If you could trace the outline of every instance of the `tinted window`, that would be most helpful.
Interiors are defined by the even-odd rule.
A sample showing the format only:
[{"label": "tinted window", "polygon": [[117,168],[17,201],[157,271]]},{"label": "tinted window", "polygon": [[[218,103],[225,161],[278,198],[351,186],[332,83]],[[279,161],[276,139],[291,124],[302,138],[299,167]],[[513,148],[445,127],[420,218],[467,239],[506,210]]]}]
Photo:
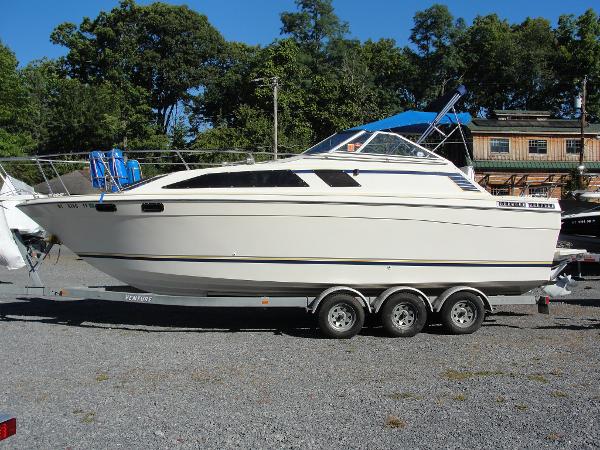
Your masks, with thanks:
[{"label": "tinted window", "polygon": [[169,189],[211,188],[239,188],[262,187],[309,187],[298,175],[288,170],[282,170],[280,171],[254,171],[234,172],[212,173],[202,175],[163,187]]},{"label": "tinted window", "polygon": [[343,171],[333,170],[315,170],[314,173],[318,176],[327,184],[331,187],[357,187],[361,185],[351,176]]}]

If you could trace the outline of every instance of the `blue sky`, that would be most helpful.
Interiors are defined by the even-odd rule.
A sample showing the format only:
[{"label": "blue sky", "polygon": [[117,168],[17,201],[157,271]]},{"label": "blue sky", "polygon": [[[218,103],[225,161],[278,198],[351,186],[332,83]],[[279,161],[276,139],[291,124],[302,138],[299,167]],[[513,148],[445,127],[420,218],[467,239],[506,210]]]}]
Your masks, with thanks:
[{"label": "blue sky", "polygon": [[[333,0],[338,17],[350,23],[352,37],[362,39],[394,38],[401,45],[407,44],[414,13],[436,3],[447,4],[455,17],[464,17],[469,23],[475,16],[495,12],[512,22],[520,22],[526,18],[543,16],[555,23],[561,14],[580,14],[595,4],[594,0],[504,0],[500,1],[482,0],[413,1],[403,0]],[[21,65],[44,56],[55,57],[65,54],[65,49],[50,43],[49,36],[53,28],[60,23],[67,21],[79,24],[84,16],[94,17],[102,10],[110,10],[118,4],[118,0],[8,0],[2,7],[0,18],[0,39],[15,52]],[[253,44],[267,44],[279,36],[280,26],[279,13],[295,9],[294,0],[183,0],[167,2],[177,4],[185,4],[207,16],[212,24],[229,40],[235,40]],[[138,1],[145,4],[151,1]]]}]

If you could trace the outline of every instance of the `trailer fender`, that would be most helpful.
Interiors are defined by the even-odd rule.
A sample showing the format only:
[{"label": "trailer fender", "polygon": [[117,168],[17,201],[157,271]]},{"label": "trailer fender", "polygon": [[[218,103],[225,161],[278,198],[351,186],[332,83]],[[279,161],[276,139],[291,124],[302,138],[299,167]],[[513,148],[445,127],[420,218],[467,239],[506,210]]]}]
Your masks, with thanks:
[{"label": "trailer fender", "polygon": [[331,287],[322,292],[320,295],[313,300],[307,308],[310,312],[315,313],[317,310],[320,303],[324,299],[329,295],[333,293],[341,292],[345,292],[350,294],[356,296],[366,309],[370,312],[372,312],[371,306],[368,300],[365,296],[355,289],[349,287],[343,286],[334,286],[336,287]]},{"label": "trailer fender", "polygon": [[467,286],[458,286],[445,290],[441,295],[435,299],[433,306],[435,313],[440,311],[445,301],[452,295],[456,293],[461,291],[465,291],[473,293],[479,296],[482,300],[484,304],[486,311],[493,312],[493,308],[489,299],[488,296],[481,291],[475,288]]},{"label": "trailer fender", "polygon": [[428,296],[421,291],[415,288],[406,286],[397,286],[388,289],[378,296],[372,305],[374,313],[378,313],[381,308],[387,299],[393,294],[400,292],[409,292],[417,295],[424,300],[429,312],[433,312],[433,306]]}]

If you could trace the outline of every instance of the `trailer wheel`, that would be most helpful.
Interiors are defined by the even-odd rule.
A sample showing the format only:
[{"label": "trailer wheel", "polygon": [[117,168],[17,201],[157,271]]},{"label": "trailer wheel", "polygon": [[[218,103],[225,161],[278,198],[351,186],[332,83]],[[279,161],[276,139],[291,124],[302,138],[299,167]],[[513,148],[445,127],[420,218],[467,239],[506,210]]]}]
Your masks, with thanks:
[{"label": "trailer wheel", "polygon": [[327,297],[321,304],[319,308],[318,315],[319,326],[323,334],[330,338],[346,339],[354,336],[359,333],[363,326],[365,318],[365,313],[362,304],[355,298],[349,294],[339,293]]},{"label": "trailer wheel", "polygon": [[381,312],[381,319],[383,327],[391,336],[398,337],[412,337],[421,331],[425,324],[427,319],[427,309],[425,304],[419,296],[411,293],[396,293],[386,300]]},{"label": "trailer wheel", "polygon": [[462,291],[451,295],[444,303],[440,312],[442,323],[448,331],[454,334],[469,334],[474,332],[479,329],[484,319],[485,313],[485,309],[484,304],[480,297],[473,293]]}]

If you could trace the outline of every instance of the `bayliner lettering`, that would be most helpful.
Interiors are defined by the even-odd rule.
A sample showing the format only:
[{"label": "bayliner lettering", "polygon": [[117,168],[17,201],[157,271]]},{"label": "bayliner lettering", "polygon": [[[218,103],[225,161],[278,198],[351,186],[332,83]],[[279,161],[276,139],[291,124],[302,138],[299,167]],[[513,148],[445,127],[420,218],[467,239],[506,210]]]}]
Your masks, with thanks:
[{"label": "bayliner lettering", "polygon": [[504,201],[499,201],[498,204],[499,207],[525,207],[527,206],[526,203],[522,202]]},{"label": "bayliner lettering", "polygon": [[548,203],[528,203],[528,207],[531,208],[554,209],[555,208],[554,204]]}]

